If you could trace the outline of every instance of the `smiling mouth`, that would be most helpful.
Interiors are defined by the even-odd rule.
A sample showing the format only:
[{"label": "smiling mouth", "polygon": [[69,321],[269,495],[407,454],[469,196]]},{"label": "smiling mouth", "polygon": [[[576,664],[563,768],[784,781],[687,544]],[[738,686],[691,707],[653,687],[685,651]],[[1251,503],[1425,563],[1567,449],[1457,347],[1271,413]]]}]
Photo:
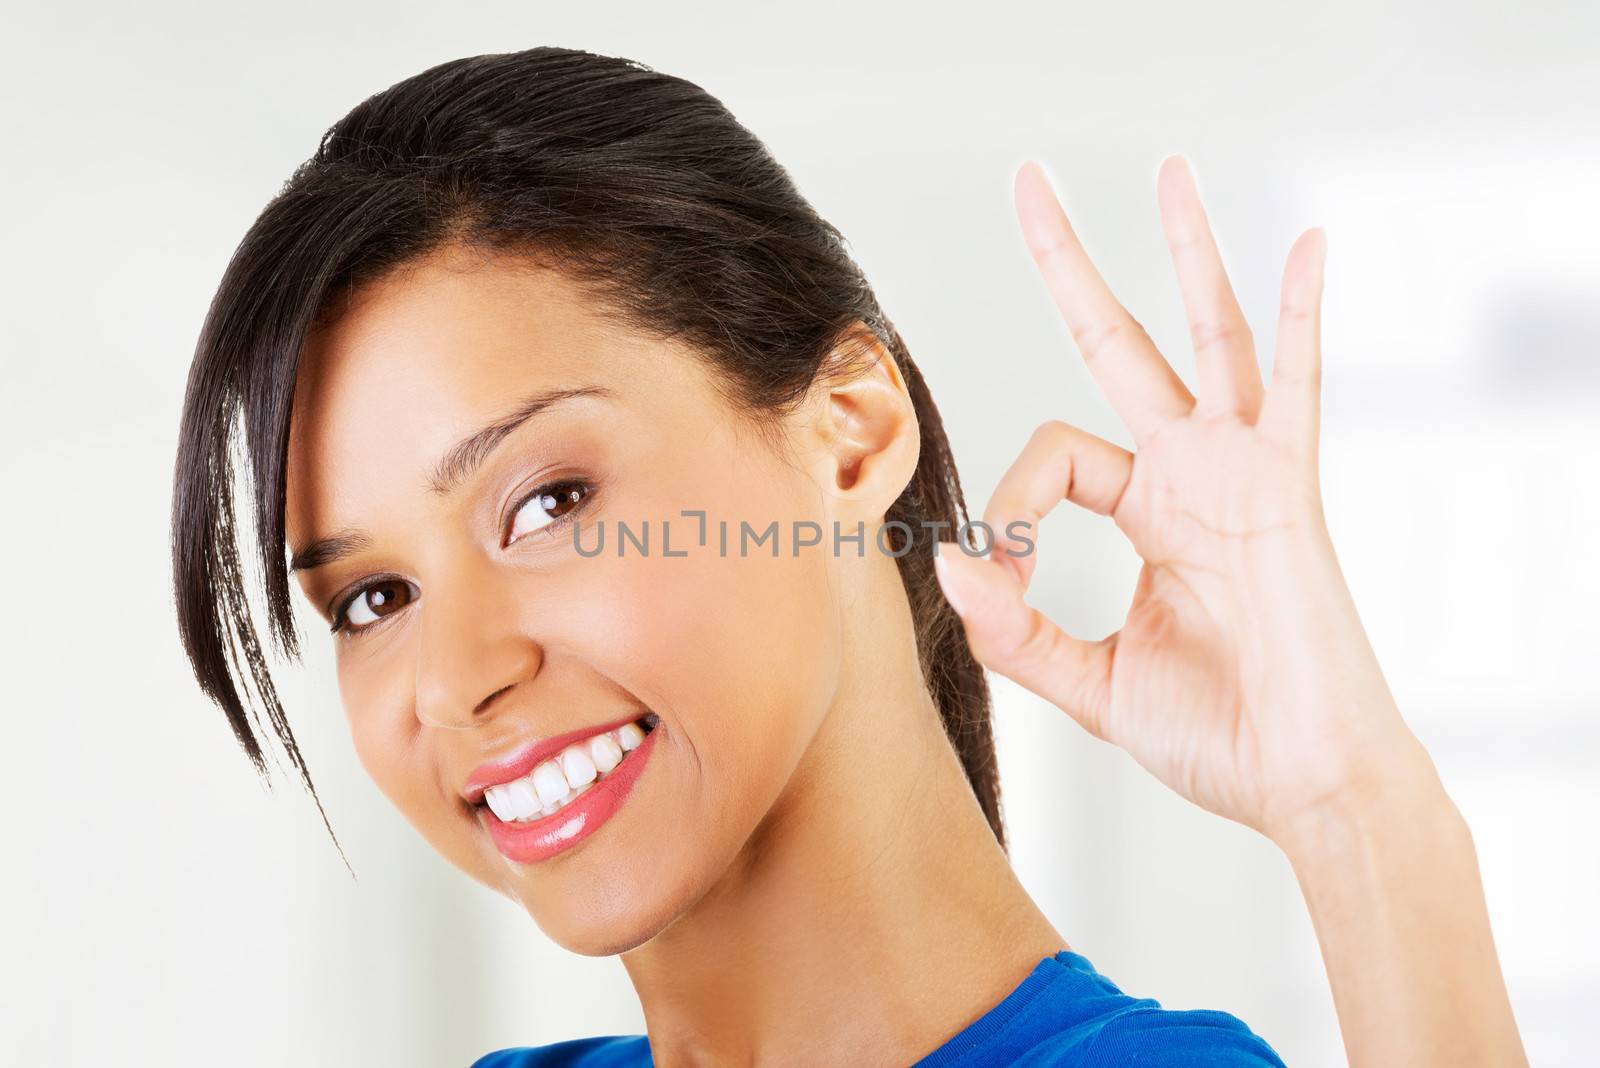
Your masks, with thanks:
[{"label": "smiling mouth", "polygon": [[633,722],[573,743],[520,778],[487,788],[478,804],[487,807],[499,821],[509,824],[529,823],[555,814],[613,775],[633,754],[660,720],[653,711]]}]

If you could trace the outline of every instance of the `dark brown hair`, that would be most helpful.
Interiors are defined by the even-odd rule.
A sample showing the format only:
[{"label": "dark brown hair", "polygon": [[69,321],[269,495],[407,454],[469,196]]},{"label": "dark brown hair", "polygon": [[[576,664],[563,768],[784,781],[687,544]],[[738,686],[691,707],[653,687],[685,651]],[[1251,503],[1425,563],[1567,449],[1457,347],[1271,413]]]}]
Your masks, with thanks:
[{"label": "dark brown hair", "polygon": [[173,574],[182,639],[201,687],[222,709],[253,765],[266,772],[263,715],[314,800],[311,778],[275,690],[248,602],[233,492],[235,447],[242,436],[269,634],[283,656],[297,656],[284,538],[285,470],[291,403],[301,344],[356,288],[449,242],[538,257],[569,271],[615,315],[634,327],[691,343],[750,412],[776,412],[803,397],[839,347],[864,326],[891,352],[908,386],[921,427],[916,473],[884,518],[910,528],[915,546],[892,540],[912,614],[923,672],[948,734],[996,837],[1004,846],[988,687],[959,621],[936,583],[927,540],[966,523],[965,503],[941,420],[920,373],[836,229],[818,215],[760,141],[702,88],[634,61],[570,49],[543,47],[444,62],[370,97],[335,124],[249,228],[226,269],[201,330],[183,409],[173,503]]}]

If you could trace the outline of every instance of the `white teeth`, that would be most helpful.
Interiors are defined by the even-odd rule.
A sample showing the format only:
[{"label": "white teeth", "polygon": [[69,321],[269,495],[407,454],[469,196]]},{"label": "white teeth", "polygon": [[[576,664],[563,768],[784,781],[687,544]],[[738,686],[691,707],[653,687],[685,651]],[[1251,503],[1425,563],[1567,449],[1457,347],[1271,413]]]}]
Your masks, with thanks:
[{"label": "white teeth", "polygon": [[534,790],[533,784],[525,778],[507,784],[507,792],[512,804],[514,818],[526,818],[539,808],[540,802]]},{"label": "white teeth", "polygon": [[603,775],[611,771],[622,760],[623,751],[611,734],[607,733],[598,736],[591,740],[589,747],[591,758],[599,774]]},{"label": "white teeth", "polygon": [[485,799],[497,816],[503,820],[525,819],[539,809],[540,804],[530,782],[525,778],[498,786],[486,792]]},{"label": "white teeth", "polygon": [[485,800],[488,806],[497,818],[503,821],[509,821],[515,818],[507,799],[507,791],[501,786],[495,786],[488,789],[485,793]]},{"label": "white teeth", "polygon": [[533,786],[542,805],[547,807],[564,798],[569,791],[569,786],[559,767],[552,761],[547,761],[536,768],[532,777]]},{"label": "white teeth", "polygon": [[554,759],[543,763],[522,778],[486,789],[483,800],[497,818],[505,822],[517,822],[550,815],[569,804],[618,766],[628,752],[638,747],[646,735],[635,722],[570,746]]},{"label": "white teeth", "polygon": [[570,747],[561,754],[560,765],[567,783],[574,788],[579,788],[595,780],[597,776],[597,767],[585,750],[587,747],[580,744]]}]

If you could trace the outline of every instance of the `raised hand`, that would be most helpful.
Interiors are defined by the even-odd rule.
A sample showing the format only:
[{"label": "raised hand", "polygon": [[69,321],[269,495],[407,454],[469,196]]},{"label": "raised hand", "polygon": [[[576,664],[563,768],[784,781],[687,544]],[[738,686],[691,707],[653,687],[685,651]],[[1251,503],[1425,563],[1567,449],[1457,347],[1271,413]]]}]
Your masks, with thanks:
[{"label": "raised hand", "polygon": [[1259,829],[1283,848],[1301,885],[1323,954],[1351,1065],[1494,1066],[1527,1064],[1498,963],[1470,832],[1389,693],[1337,563],[1323,517],[1317,469],[1323,234],[1313,229],[1296,240],[1286,265],[1270,388],[1263,387],[1250,334],[1229,284],[1186,163],[1165,162],[1158,178],[1160,208],[1196,349],[1198,397],[1192,395],[1096,272],[1038,166],[1027,164],[1016,175],[1017,208],[1025,240],[1094,377],[1132,433],[1134,453],[1058,421],[1039,427],[999,486],[983,517],[1005,550],[1026,546],[1003,536],[1017,519],[1035,523],[1062,498],[1113,518],[1144,561],[1124,627],[1098,642],[1070,636],[1024,602],[1034,555],[976,557],[946,545],[935,565],[979,660],[1065,709],[1091,732],[1120,746],[1170,787],[1212,811]]},{"label": "raised hand", "polygon": [[[1394,706],[1337,564],[1321,510],[1317,458],[1320,369],[1319,314],[1325,241],[1320,229],[1301,234],[1288,255],[1270,387],[1264,389],[1252,337],[1230,285],[1186,162],[1174,156],[1160,168],[1157,197],[1195,348],[1199,387],[1193,396],[1092,265],[1040,167],[1029,162],[1016,175],[1016,205],[1025,241],[1094,378],[1132,434],[1134,453],[1059,421],[1037,429],[994,493],[983,518],[1000,537],[993,557],[976,559],[947,544],[939,556],[940,579],[981,662],[1062,707],[1091,732],[1118,745],[1169,786],[1206,808],[1278,837],[1308,810],[1351,791],[1383,786],[1382,777],[1426,758]],[[1113,519],[1144,561],[1125,625],[1098,642],[1070,636],[1023,600],[1037,558],[1003,536],[1009,522],[1038,520],[1063,498]]]}]

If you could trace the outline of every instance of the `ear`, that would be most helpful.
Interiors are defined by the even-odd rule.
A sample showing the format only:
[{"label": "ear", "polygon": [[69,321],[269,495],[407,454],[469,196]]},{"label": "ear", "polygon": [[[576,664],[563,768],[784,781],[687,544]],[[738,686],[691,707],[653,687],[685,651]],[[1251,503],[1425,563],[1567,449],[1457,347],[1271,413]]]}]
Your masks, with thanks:
[{"label": "ear", "polygon": [[813,423],[820,446],[815,474],[825,495],[840,505],[850,518],[880,519],[914,476],[920,451],[920,430],[915,408],[897,362],[880,339],[860,323],[835,347],[818,379],[808,406],[816,415]]}]

